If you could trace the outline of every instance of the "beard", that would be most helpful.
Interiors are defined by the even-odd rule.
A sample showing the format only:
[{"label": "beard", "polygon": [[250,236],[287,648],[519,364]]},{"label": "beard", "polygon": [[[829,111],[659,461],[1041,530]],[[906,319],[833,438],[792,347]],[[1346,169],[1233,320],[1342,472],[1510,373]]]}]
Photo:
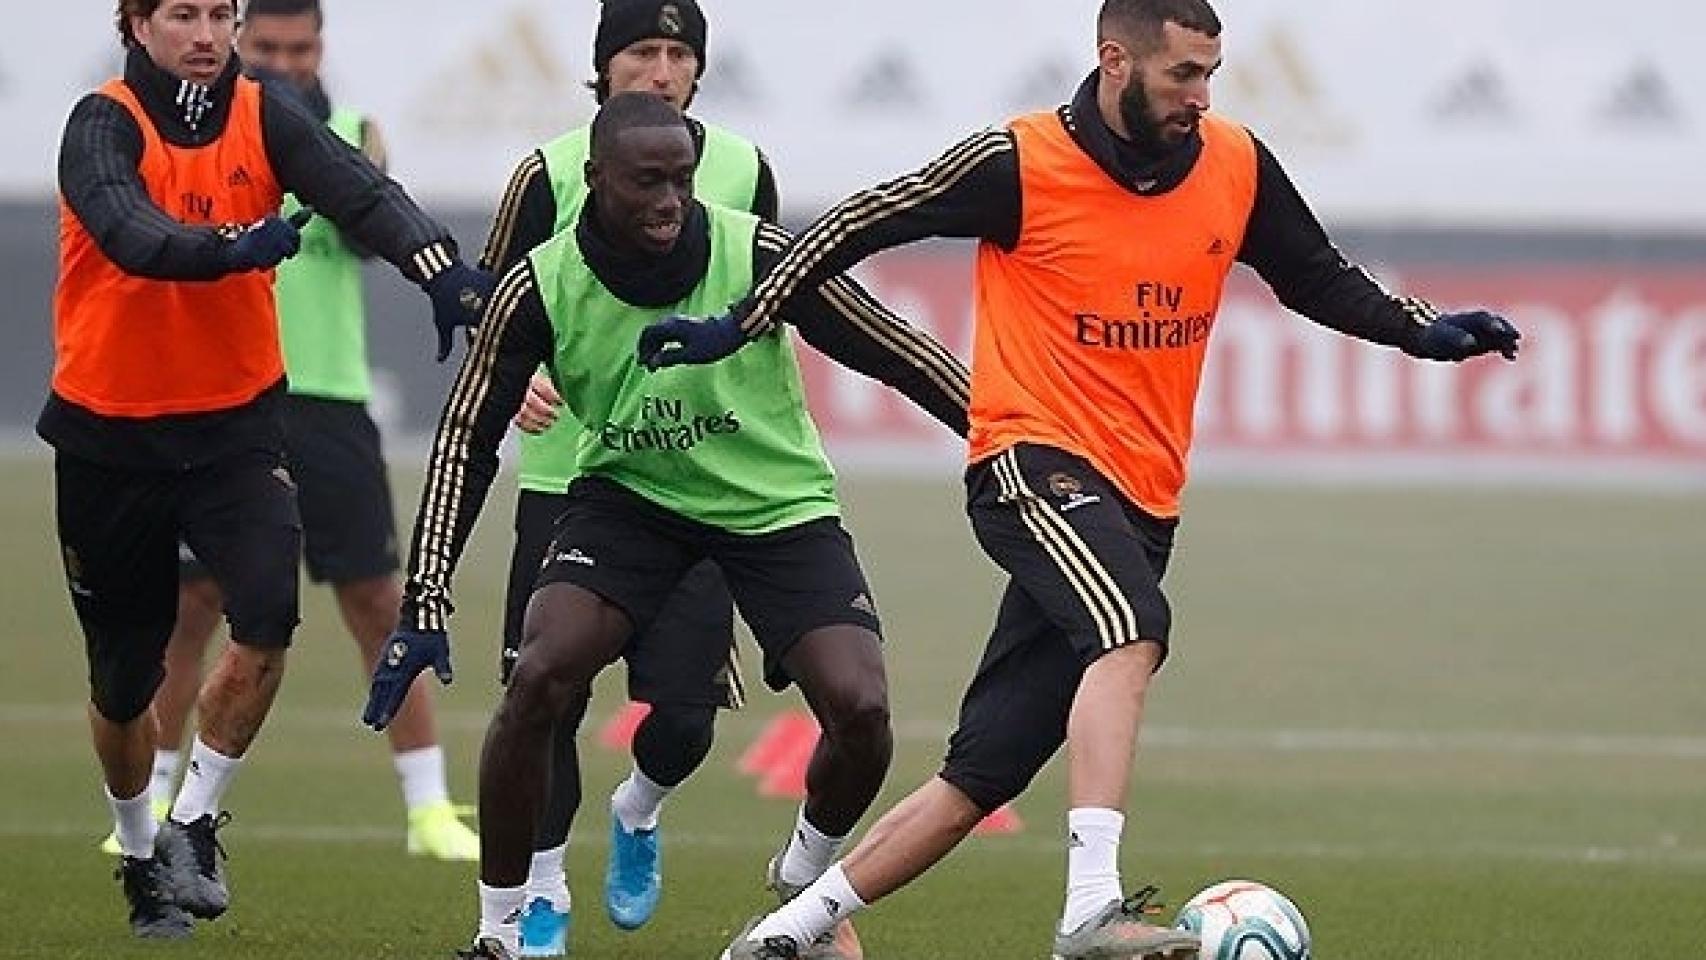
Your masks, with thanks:
[{"label": "beard", "polygon": [[[1145,154],[1157,154],[1169,151],[1183,143],[1196,129],[1201,114],[1191,109],[1180,111],[1163,118],[1156,118],[1155,112],[1139,77],[1134,73],[1119,97],[1119,110],[1131,140]],[[1167,125],[1174,121],[1186,122],[1190,126],[1182,132]]]}]

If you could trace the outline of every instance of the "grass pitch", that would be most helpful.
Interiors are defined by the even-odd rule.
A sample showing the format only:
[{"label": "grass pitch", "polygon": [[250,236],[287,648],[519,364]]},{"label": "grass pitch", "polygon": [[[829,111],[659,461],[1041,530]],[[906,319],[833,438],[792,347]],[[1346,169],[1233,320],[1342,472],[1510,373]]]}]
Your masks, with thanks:
[{"label": "grass pitch", "polygon": [[[1480,490],[1452,500],[1437,492],[1199,488],[1190,496],[1169,588],[1176,610],[1175,653],[1153,697],[1123,856],[1127,883],[1160,882],[1172,904],[1222,877],[1253,876],[1287,891],[1310,919],[1320,960],[1556,960],[1706,956],[1706,697],[1705,499]],[[5,627],[0,635],[0,920],[6,932],[0,956],[26,958],[439,958],[466,941],[476,917],[472,868],[405,857],[402,812],[383,741],[357,725],[364,684],[325,591],[308,591],[302,629],[276,713],[229,796],[234,909],[183,946],[140,945],[129,939],[111,861],[94,850],[108,823],[85,727],[82,654],[54,557],[50,474],[44,463],[0,464]],[[760,871],[794,815],[792,802],[761,798],[733,763],[770,714],[799,700],[760,694],[746,713],[723,717],[713,758],[666,808],[665,901],[649,928],[621,935],[603,918],[604,796],[627,766],[623,756],[589,748],[586,803],[570,852],[576,957],[713,958],[744,918],[766,905]],[[849,516],[885,617],[899,748],[882,806],[931,773],[992,614],[999,581],[969,539],[953,479],[846,482]],[[1017,805],[1025,832],[975,840],[923,880],[864,916],[861,927],[871,959],[1044,958],[1061,891],[1062,777],[1058,762]],[[438,698],[455,795],[470,800],[478,742],[495,690],[497,620],[511,505],[495,497],[457,583],[456,683]],[[603,684],[594,722],[616,707],[620,686],[614,673]]]}]

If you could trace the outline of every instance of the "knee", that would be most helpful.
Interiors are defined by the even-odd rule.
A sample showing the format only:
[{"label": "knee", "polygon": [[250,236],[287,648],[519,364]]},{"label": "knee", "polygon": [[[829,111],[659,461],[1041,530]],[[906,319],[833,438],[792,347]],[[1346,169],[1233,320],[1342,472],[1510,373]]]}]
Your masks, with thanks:
[{"label": "knee", "polygon": [[1106,678],[1117,688],[1138,696],[1144,695],[1149,688],[1153,677],[1165,656],[1165,648],[1159,642],[1143,641],[1116,648],[1103,654],[1086,671],[1087,676],[1094,673]]},{"label": "knee", "polygon": [[105,680],[97,679],[91,688],[91,704],[102,719],[114,725],[123,726],[137,721],[148,709],[163,677],[163,671],[155,671],[151,676],[140,679],[125,678]]},{"label": "knee", "polygon": [[534,644],[525,648],[510,677],[501,706],[512,722],[543,725],[555,725],[568,709],[579,703],[583,712],[589,679],[572,659],[558,654],[547,644]]},{"label": "knee", "polygon": [[977,810],[979,819],[1017,798],[1026,790],[1039,768],[1011,759],[977,757],[951,751],[938,774],[938,778],[958,790]]},{"label": "knee", "polygon": [[286,650],[282,647],[259,647],[233,643],[227,645],[217,668],[209,673],[205,683],[217,693],[240,694],[247,690],[278,682],[283,673],[286,659]]},{"label": "knee", "polygon": [[203,576],[180,581],[179,594],[180,619],[185,615],[199,617],[205,619],[215,619],[224,612],[224,599],[217,582],[210,577]]},{"label": "knee", "polygon": [[664,742],[678,744],[687,749],[709,749],[714,737],[715,708],[706,706],[671,704],[657,704],[652,707],[642,724],[645,736]]},{"label": "knee", "polygon": [[824,737],[839,745],[887,754],[892,752],[892,737],[891,718],[886,689],[881,683],[857,683],[833,690],[826,698],[820,720]]},{"label": "knee", "polygon": [[383,576],[339,585],[337,591],[341,600],[346,606],[355,610],[367,621],[395,620],[402,598],[401,586],[394,576]]},{"label": "knee", "polygon": [[505,689],[498,713],[513,722],[532,723],[552,723],[569,699],[554,673],[541,657],[523,657],[517,664]]},{"label": "knee", "polygon": [[266,595],[247,598],[239,607],[234,603],[230,617],[232,638],[254,649],[276,649],[280,651],[290,643],[295,630],[300,622],[299,610],[294,581],[288,590],[269,591]]}]

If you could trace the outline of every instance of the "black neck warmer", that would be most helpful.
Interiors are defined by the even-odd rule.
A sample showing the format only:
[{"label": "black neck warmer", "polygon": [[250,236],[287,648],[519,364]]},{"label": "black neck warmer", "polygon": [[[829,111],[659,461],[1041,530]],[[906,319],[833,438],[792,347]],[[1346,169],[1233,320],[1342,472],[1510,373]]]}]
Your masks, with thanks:
[{"label": "black neck warmer", "polygon": [[1200,132],[1195,132],[1184,142],[1161,153],[1148,153],[1132,142],[1117,135],[1103,119],[1097,100],[1097,73],[1093,72],[1077,90],[1070,105],[1061,109],[1060,114],[1076,143],[1113,179],[1126,189],[1141,195],[1163,194],[1175,188],[1189,175],[1201,153],[1203,145]]},{"label": "black neck warmer", "polygon": [[576,226],[576,238],[582,253],[593,273],[607,289],[625,303],[640,307],[656,308],[668,306],[685,299],[706,276],[710,257],[710,223],[704,208],[696,200],[689,205],[678,240],[671,251],[660,256],[640,251],[619,249],[609,238],[596,213],[596,197],[588,194]]},{"label": "black neck warmer", "polygon": [[205,86],[180,79],[155,63],[144,49],[134,46],[127,54],[124,73],[124,81],[136,95],[163,138],[176,146],[200,146],[212,142],[222,133],[227,122],[240,65],[234,53],[212,85]]}]

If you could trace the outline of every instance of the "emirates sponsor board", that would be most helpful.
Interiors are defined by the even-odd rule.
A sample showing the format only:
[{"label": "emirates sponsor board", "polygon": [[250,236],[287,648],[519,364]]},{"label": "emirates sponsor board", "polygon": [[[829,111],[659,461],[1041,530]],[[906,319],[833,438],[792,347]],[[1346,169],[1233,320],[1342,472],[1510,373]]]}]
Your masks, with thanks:
[{"label": "emirates sponsor board", "polygon": [[[1519,362],[1484,358],[1457,365],[1420,361],[1334,333],[1284,310],[1252,273],[1236,271],[1211,335],[1209,358],[1198,401],[1196,474],[1278,474],[1430,480],[1453,476],[1570,481],[1635,481],[1706,486],[1706,275],[1691,267],[1512,266],[1387,268],[1379,272],[1387,287],[1427,297],[1443,308],[1485,305],[1508,315],[1525,333]],[[837,459],[864,466],[941,469],[961,457],[959,441],[885,387],[842,370],[804,347],[801,354],[815,415]],[[861,276],[884,301],[932,332],[964,358],[972,341],[971,264],[964,252],[890,253],[870,262]]]}]

